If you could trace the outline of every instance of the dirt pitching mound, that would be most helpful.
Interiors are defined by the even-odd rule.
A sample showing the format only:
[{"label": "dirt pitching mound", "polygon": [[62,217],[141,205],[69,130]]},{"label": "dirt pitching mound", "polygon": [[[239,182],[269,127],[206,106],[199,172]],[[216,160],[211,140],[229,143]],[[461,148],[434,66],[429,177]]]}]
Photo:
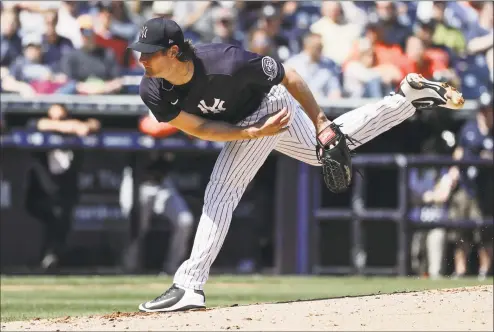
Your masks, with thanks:
[{"label": "dirt pitching mound", "polygon": [[358,297],[271,304],[264,304],[211,309],[179,313],[150,314],[146,313],[114,313],[102,316],[68,317],[58,319],[3,323],[2,331],[20,330],[37,331],[150,331],[245,330],[294,330],[351,330],[355,331],[378,330],[469,331],[493,331],[493,286],[479,286],[462,288]]}]

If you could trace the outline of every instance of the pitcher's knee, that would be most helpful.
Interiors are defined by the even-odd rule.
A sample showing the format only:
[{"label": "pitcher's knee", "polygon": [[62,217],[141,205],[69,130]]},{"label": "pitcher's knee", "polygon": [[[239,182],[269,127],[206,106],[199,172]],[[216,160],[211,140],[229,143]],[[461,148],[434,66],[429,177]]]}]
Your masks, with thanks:
[{"label": "pitcher's knee", "polygon": [[416,109],[408,99],[401,95],[397,94],[392,96],[385,99],[385,104],[378,108],[376,112],[385,114],[380,115],[384,120],[382,121],[386,123],[385,130],[388,130],[414,115],[416,111]]},{"label": "pitcher's knee", "polygon": [[224,181],[220,179],[211,179],[207,186],[204,201],[204,206],[215,206],[224,204],[239,200],[245,191],[251,179],[242,179],[236,178],[236,181]]},{"label": "pitcher's knee", "polygon": [[411,102],[411,100],[407,99],[408,98],[399,94],[396,94],[391,97],[394,102],[395,100],[398,104],[395,107],[395,109],[398,108],[403,110],[403,114],[408,118],[409,117],[415,113],[416,109]]}]

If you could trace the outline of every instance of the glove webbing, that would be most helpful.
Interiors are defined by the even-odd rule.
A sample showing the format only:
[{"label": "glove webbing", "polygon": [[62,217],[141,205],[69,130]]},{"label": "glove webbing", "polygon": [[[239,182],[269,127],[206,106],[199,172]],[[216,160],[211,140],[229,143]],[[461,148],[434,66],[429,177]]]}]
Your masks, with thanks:
[{"label": "glove webbing", "polygon": [[[340,132],[345,138],[350,143],[354,145],[359,144],[363,144],[358,140],[356,139],[351,137],[347,134],[343,134],[340,129]],[[320,164],[322,164],[319,146],[316,142],[316,155]],[[350,155],[353,158],[356,154],[357,153],[349,149]],[[358,169],[354,168],[357,173],[363,178],[364,178],[363,174]],[[339,129],[344,125],[339,125],[333,122],[332,124],[337,128]]]}]

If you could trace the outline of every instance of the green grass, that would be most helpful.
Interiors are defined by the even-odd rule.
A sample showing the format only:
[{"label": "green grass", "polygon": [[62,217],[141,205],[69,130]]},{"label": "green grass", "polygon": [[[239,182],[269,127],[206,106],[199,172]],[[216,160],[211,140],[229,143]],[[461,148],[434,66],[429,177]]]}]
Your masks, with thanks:
[{"label": "green grass", "polygon": [[[111,313],[116,311],[127,312],[136,311],[138,304],[155,297],[168,288],[171,282],[171,278],[141,276],[45,277],[11,277],[1,276],[1,322],[24,320],[38,317],[43,318]],[[492,278],[480,283],[475,279],[452,280],[448,279],[434,281],[414,278],[390,278],[334,277],[287,277],[265,276],[212,276],[208,282],[205,289],[208,307],[225,306],[266,302],[274,302],[354,296],[442,288],[449,288],[493,283]]]}]

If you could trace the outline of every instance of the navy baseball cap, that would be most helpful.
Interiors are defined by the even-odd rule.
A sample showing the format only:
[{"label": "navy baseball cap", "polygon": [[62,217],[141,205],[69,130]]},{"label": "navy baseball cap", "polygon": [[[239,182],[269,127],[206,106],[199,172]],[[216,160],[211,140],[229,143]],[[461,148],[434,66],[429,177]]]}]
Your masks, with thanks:
[{"label": "navy baseball cap", "polygon": [[129,48],[142,53],[152,53],[169,48],[170,46],[175,45],[181,46],[184,42],[184,36],[182,31],[178,24],[175,21],[159,17],[148,20],[142,27],[139,33],[139,37],[138,41],[130,45]]}]

